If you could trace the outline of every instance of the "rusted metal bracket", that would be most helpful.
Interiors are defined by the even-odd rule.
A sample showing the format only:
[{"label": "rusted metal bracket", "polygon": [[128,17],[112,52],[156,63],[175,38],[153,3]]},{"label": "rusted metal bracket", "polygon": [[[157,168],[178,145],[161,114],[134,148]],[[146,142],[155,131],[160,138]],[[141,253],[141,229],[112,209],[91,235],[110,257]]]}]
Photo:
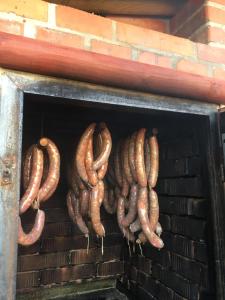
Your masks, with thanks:
[{"label": "rusted metal bracket", "polygon": [[15,169],[16,165],[15,156],[7,156],[3,158],[0,157],[0,186],[12,185],[12,169]]}]

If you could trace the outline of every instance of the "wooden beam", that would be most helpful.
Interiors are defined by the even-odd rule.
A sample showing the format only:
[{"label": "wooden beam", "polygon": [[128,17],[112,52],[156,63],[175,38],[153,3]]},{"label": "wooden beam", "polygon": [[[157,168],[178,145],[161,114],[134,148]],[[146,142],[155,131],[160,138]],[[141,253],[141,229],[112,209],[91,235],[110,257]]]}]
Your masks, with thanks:
[{"label": "wooden beam", "polygon": [[128,15],[151,16],[159,16],[170,17],[174,15],[177,11],[187,0],[46,0],[46,1],[54,3],[73,7],[85,11],[102,15],[114,14],[119,15]]}]

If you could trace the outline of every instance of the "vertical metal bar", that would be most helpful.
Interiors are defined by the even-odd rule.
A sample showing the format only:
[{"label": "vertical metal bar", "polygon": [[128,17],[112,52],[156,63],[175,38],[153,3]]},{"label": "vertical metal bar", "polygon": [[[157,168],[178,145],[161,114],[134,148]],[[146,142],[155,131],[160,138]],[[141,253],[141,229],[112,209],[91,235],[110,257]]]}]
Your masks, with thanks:
[{"label": "vertical metal bar", "polygon": [[5,74],[0,77],[1,82],[0,93],[0,300],[15,299],[16,281],[17,255],[18,219],[18,206],[20,182],[20,169],[21,155],[22,133],[22,119],[23,97],[23,92],[18,89]]},{"label": "vertical metal bar", "polygon": [[214,259],[215,265],[214,265],[216,277],[216,287],[217,295],[216,299],[225,299],[225,220],[224,216],[225,212],[225,205],[222,182],[220,163],[219,135],[218,128],[217,116],[218,112],[214,112],[210,114],[208,121],[205,125],[204,131],[206,134],[206,153],[207,163],[209,178],[211,207],[211,211],[213,226],[213,237],[212,237],[214,245]]}]

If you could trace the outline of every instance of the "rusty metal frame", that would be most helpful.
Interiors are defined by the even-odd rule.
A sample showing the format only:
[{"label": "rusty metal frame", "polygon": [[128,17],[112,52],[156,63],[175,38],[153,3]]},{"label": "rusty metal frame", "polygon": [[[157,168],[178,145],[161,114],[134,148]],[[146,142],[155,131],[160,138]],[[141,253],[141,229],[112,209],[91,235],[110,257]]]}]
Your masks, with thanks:
[{"label": "rusty metal frame", "polygon": [[105,104],[137,110],[139,109],[171,112],[182,113],[202,116],[204,120],[207,131],[205,135],[205,142],[207,161],[207,167],[209,176],[210,196],[212,210],[211,214],[212,218],[214,237],[214,252],[216,272],[217,299],[225,299],[225,239],[224,202],[222,196],[222,188],[220,172],[220,163],[218,159],[217,135],[218,131],[216,119],[217,111],[217,105],[199,102],[186,99],[164,96],[112,88],[79,82],[17,72],[3,70],[0,74],[0,89],[1,93],[0,104],[0,182],[1,180],[0,189],[0,299],[14,299],[15,295],[16,279],[17,249],[17,226],[20,177],[21,147],[22,142],[23,102],[25,94],[37,94],[41,96],[51,96],[53,102],[63,102],[68,101],[76,103],[78,101],[82,103],[86,102],[93,103]]}]

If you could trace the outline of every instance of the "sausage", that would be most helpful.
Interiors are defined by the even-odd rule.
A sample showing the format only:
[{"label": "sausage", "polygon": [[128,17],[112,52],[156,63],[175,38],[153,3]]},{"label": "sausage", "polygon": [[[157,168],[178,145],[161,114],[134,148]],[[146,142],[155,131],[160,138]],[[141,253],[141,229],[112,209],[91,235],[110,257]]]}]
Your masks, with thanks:
[{"label": "sausage", "polygon": [[[98,169],[97,174],[99,180],[103,180],[104,176],[105,177],[108,167],[108,160]],[[97,137],[96,147],[96,151],[95,151],[97,155],[100,155],[101,151],[104,151],[103,147],[103,143],[101,133],[99,133]]]},{"label": "sausage", "polygon": [[81,216],[84,216],[88,214],[89,202],[90,194],[88,190],[86,189],[82,190],[80,192],[79,202],[80,200],[80,210]]},{"label": "sausage", "polygon": [[99,190],[98,193],[98,197],[99,205],[100,207],[102,203],[104,198],[104,194],[105,186],[104,188],[104,183],[101,179],[101,181],[99,181],[98,186]]},{"label": "sausage", "polygon": [[158,132],[157,129],[154,128],[152,132],[153,135],[149,138],[150,152],[150,163],[151,167],[148,179],[148,182],[149,188],[154,188],[156,185],[158,177],[159,165],[159,148],[157,138],[156,136]]},{"label": "sausage", "polygon": [[77,170],[76,170],[74,167],[72,171],[72,175],[74,179],[74,180],[78,186],[80,190],[82,190],[86,189],[86,186],[85,185],[78,174]]},{"label": "sausage", "polygon": [[25,155],[23,163],[23,186],[24,190],[26,190],[29,184],[31,174],[32,162],[33,150],[36,145],[34,144],[30,146],[26,152]]},{"label": "sausage", "polygon": [[118,186],[122,187],[123,183],[122,173],[122,169],[120,157],[121,141],[119,141],[116,146],[115,152],[114,154],[114,158],[115,174],[116,181],[118,185]]},{"label": "sausage", "polygon": [[122,156],[122,160],[123,170],[126,177],[127,182],[128,180],[129,185],[132,185],[133,181],[132,173],[131,172],[129,162],[129,144],[130,140],[131,139],[127,138],[124,143],[123,147]]},{"label": "sausage", "polygon": [[44,227],[45,219],[45,214],[43,210],[38,209],[36,214],[35,221],[34,225],[32,229],[29,233],[25,233],[23,230],[20,217],[19,216],[18,231],[18,242],[20,245],[27,246],[34,244],[40,237],[42,233]]},{"label": "sausage", "polygon": [[78,174],[80,177],[84,182],[88,182],[88,177],[85,166],[85,159],[88,145],[89,137],[93,135],[96,125],[95,123],[91,123],[86,129],[82,135],[78,144],[78,145],[75,156],[74,167],[77,170]]},{"label": "sausage", "polygon": [[93,187],[90,193],[90,207],[91,219],[92,225],[96,233],[99,237],[104,237],[105,235],[105,231],[104,227],[101,222],[100,216],[100,212],[99,195],[99,182],[97,185]]},{"label": "sausage", "polygon": [[149,214],[149,220],[151,229],[154,231],[156,230],[157,225],[159,218],[159,206],[157,193],[152,189],[149,192],[149,207],[150,205]]},{"label": "sausage", "polygon": [[20,214],[24,213],[31,205],[38,196],[38,192],[40,187],[42,175],[43,173],[43,152],[36,146],[32,148],[32,168],[29,183],[27,188],[19,204],[19,210]]},{"label": "sausage", "polygon": [[103,180],[106,174],[108,167],[108,161],[102,165],[97,172],[97,175],[99,180]]},{"label": "sausage", "polygon": [[126,215],[122,221],[122,225],[125,227],[128,227],[134,220],[137,214],[137,204],[138,186],[135,184],[134,183],[131,187],[129,201],[129,206],[127,215]]},{"label": "sausage", "polygon": [[[147,238],[148,240],[152,245],[153,246],[160,249],[161,248],[164,246],[163,242],[154,232],[150,226],[150,224],[148,216],[148,191],[146,187],[143,187],[139,189],[138,202],[138,214],[143,232]],[[139,240],[137,240],[137,243],[139,243]]]},{"label": "sausage", "polygon": [[119,196],[118,200],[117,209],[117,218],[118,224],[120,228],[121,231],[128,241],[134,242],[135,238],[133,234],[129,229],[130,228],[125,228],[122,224],[123,218],[124,220],[125,212],[125,204],[124,200],[125,200],[123,196]]},{"label": "sausage", "polygon": [[56,145],[55,146],[54,142],[47,138],[41,138],[39,142],[42,147],[46,147],[49,159],[49,170],[48,175],[45,181],[42,185],[40,189],[38,194],[40,202],[41,201],[45,201],[52,196],[56,189],[59,181],[60,173],[60,155]]},{"label": "sausage", "polygon": [[87,237],[89,236],[89,230],[84,221],[80,213],[80,209],[79,200],[74,194],[71,190],[69,190],[67,196],[67,202],[68,212],[71,219],[78,227],[83,234]]},{"label": "sausage", "polygon": [[145,161],[145,169],[147,178],[149,177],[150,169],[151,168],[150,161],[150,147],[148,139],[145,139],[144,153]]},{"label": "sausage", "polygon": [[128,155],[130,168],[133,179],[133,181],[137,182],[137,176],[135,162],[135,146],[136,142],[137,132],[136,132],[131,136],[129,144],[129,148]]},{"label": "sausage", "polygon": [[85,161],[86,172],[87,174],[89,183],[93,186],[95,186],[98,182],[98,177],[96,171],[94,171],[93,166],[93,135],[94,134],[90,135],[87,146]]},{"label": "sausage", "polygon": [[123,175],[122,173],[122,184],[121,195],[126,198],[127,198],[127,197],[129,193],[129,185],[127,180],[124,173]]},{"label": "sausage", "polygon": [[139,130],[137,134],[135,148],[135,163],[137,178],[138,184],[142,187],[146,187],[147,185],[147,179],[145,170],[144,153],[144,148],[145,134],[146,130],[147,129],[143,128]]},{"label": "sausage", "polygon": [[98,170],[108,159],[111,151],[112,146],[112,142],[111,135],[105,123],[101,122],[100,125],[101,132],[102,142],[101,152],[94,162],[93,164],[93,168],[94,170]]}]

